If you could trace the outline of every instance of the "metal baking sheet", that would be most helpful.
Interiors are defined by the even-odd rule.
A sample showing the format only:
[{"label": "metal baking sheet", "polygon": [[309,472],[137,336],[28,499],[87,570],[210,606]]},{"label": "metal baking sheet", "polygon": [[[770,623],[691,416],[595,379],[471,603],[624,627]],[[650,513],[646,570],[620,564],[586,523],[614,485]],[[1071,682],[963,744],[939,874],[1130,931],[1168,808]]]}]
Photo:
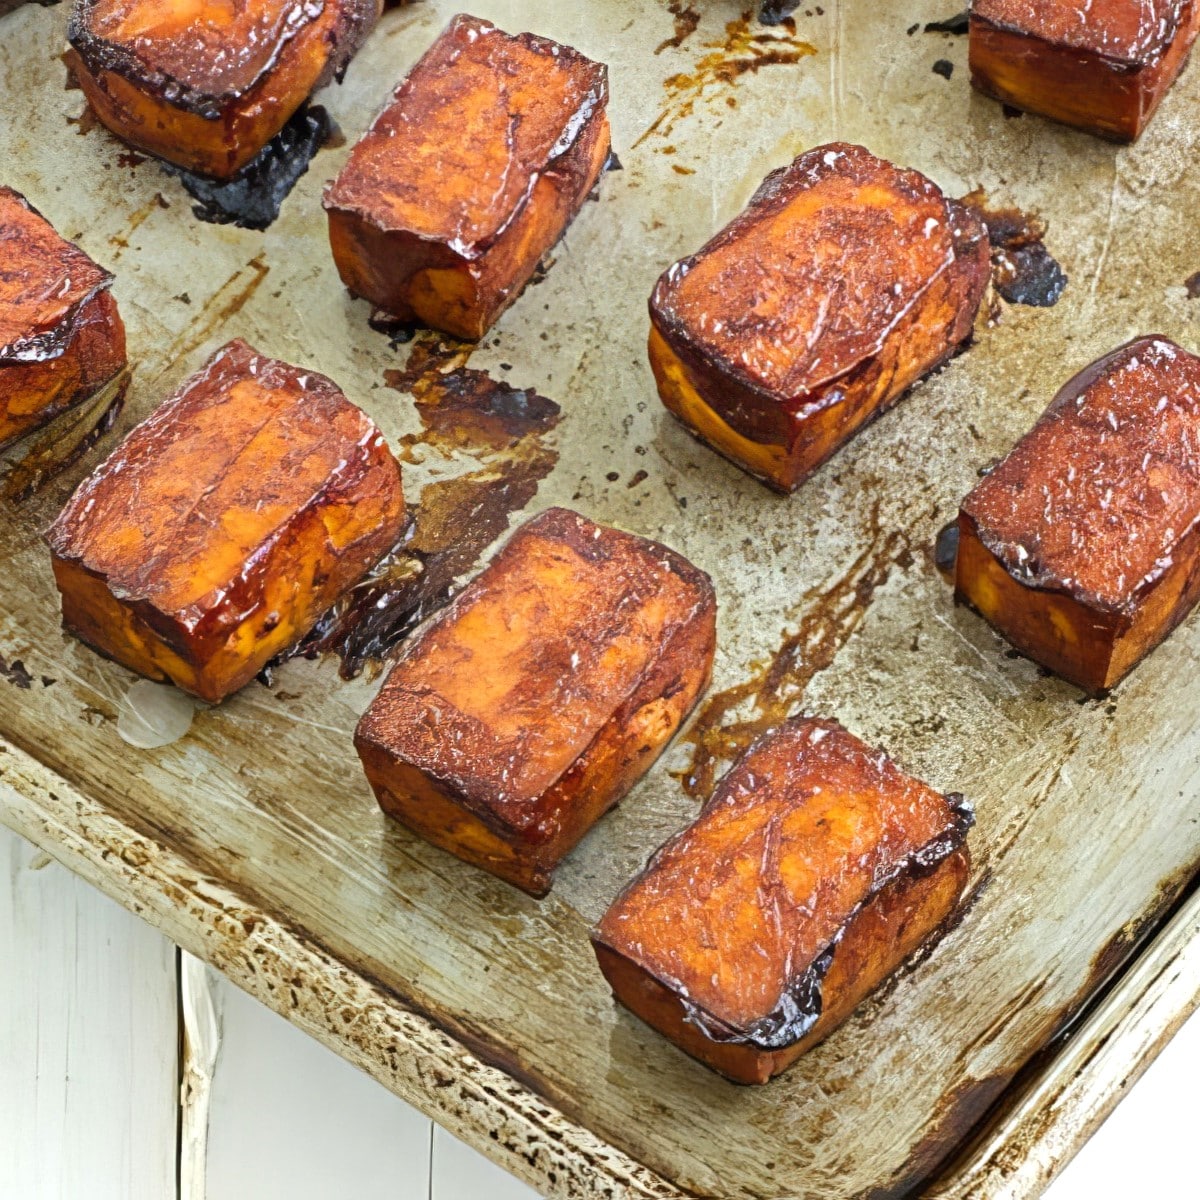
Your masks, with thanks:
[{"label": "metal baking sheet", "polygon": [[[1192,878],[1200,858],[1200,726],[1192,693],[1200,662],[1200,621],[1188,622],[1106,701],[1092,701],[1019,659],[973,614],[955,607],[931,560],[932,542],[983,465],[1008,450],[1069,373],[1133,334],[1156,331],[1195,346],[1200,308],[1184,282],[1197,271],[1195,136],[1200,69],[1187,70],[1138,146],[1121,148],[1003,110],[968,88],[965,39],[922,28],[952,13],[928,0],[823,0],[766,43],[738,0],[667,4],[658,0],[477,0],[477,14],[558,38],[610,63],[615,144],[621,160],[555,252],[553,268],[510,309],[470,363],[559,402],[563,419],[538,447],[551,467],[524,512],[557,503],[670,543],[713,575],[722,607],[714,693],[698,719],[730,730],[777,705],[834,716],[940,788],[966,791],[979,809],[970,903],[959,925],[778,1082],[750,1091],[721,1081],[612,1005],[585,933],[622,882],[698,807],[682,786],[696,748],[683,738],[565,864],[550,898],[539,903],[427,846],[381,816],[358,769],[349,735],[378,682],[340,680],[336,661],[295,661],[195,720],[185,740],[139,752],[119,738],[114,717],[133,677],[63,636],[41,531],[101,449],[20,506],[6,500],[0,528],[1,816],[550,1195],[698,1195],[736,1198],[896,1196],[948,1168],[975,1125],[986,1136],[1022,1102],[1011,1081],[1089,999]],[[1054,309],[1007,307],[970,349],[862,435],[789,500],[777,497],[693,441],[658,405],[645,356],[646,298],[658,273],[739,210],[763,175],[804,148],[845,139],[927,172],[953,195],[975,188],[1043,215],[1071,284]],[[66,10],[29,5],[0,22],[0,174],[113,271],[137,369],[120,434],[230,336],[332,375],[409,452],[408,490],[495,465],[424,444],[412,399],[391,386],[412,352],[367,328],[367,307],[346,297],[329,257],[319,193],[348,150],[322,150],[266,233],[197,222],[178,182],[86,122],[60,62]],[[345,79],[320,97],[352,140],[457,6],[445,0],[392,9]],[[1044,1142],[1050,1119],[1027,1111],[1006,1179]],[[1069,1047],[1043,1051],[1039,1080],[1073,1069]],[[1191,946],[1192,921],[1160,954]]]}]

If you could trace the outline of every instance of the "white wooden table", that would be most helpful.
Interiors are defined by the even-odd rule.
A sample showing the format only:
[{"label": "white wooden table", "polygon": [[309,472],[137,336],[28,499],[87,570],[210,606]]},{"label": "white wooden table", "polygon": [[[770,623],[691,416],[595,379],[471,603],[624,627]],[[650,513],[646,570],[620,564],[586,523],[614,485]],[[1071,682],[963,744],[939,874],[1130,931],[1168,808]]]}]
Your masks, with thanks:
[{"label": "white wooden table", "polygon": [[[535,1193],[195,960],[22,839],[0,826],[0,1198],[29,1200],[301,1200],[531,1200]],[[1048,1193],[1049,1200],[1102,1200],[1133,1195],[1187,1196],[1197,1194],[1194,1077],[1200,1065],[1200,1018],[1193,1019]]]}]

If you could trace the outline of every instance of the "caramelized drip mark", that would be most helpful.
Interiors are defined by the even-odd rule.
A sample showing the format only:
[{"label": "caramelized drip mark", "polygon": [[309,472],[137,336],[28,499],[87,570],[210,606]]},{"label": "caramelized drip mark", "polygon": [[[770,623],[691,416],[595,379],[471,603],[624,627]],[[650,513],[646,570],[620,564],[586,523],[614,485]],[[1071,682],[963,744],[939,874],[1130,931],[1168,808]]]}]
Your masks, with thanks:
[{"label": "caramelized drip mark", "polygon": [[216,180],[168,163],[161,164],[169,173],[178,177],[186,191],[198,202],[193,208],[194,215],[201,220],[217,224],[233,224],[243,228],[264,230],[278,217],[283,202],[299,179],[306,173],[316,152],[341,134],[322,106],[302,106],[256,158],[229,180]]},{"label": "caramelized drip mark", "polygon": [[939,572],[948,580],[953,580],[956,564],[960,533],[958,524],[956,519],[940,529],[937,535],[934,548],[934,562]]},{"label": "caramelized drip mark", "polygon": [[713,89],[735,85],[740,76],[773,66],[790,65],[817,53],[815,47],[796,38],[792,30],[786,27],[780,32],[770,32],[754,28],[751,23],[752,12],[746,9],[738,19],[727,22],[723,39],[702,43],[707,52],[695,62],[690,72],[674,74],[663,81],[669,100],[656,118],[634,143],[635,148],[652,135],[668,136],[677,122],[693,113],[697,102],[710,95]]},{"label": "caramelized drip mark", "polygon": [[955,15],[942,21],[927,22],[924,26],[924,33],[941,33],[953,35],[966,35],[969,31],[969,12],[965,10]]},{"label": "caramelized drip mark", "polygon": [[700,20],[700,15],[690,4],[685,7],[681,0],[671,0],[669,11],[674,17],[674,32],[672,37],[666,39],[657,46],[654,52],[657,55],[669,48],[678,48],[697,30]]},{"label": "caramelized drip mark", "polygon": [[67,123],[76,126],[76,133],[81,136],[86,135],[101,125],[100,121],[90,103],[85,102],[83,109],[77,117],[67,117]]},{"label": "caramelized drip mark", "polygon": [[24,457],[19,460],[5,478],[0,496],[11,503],[21,503],[37,492],[50,480],[76,462],[112,428],[121,413],[132,373],[131,369],[127,367],[86,402],[64,413],[53,421]]},{"label": "caramelized drip mark", "polygon": [[1189,299],[1196,299],[1200,298],[1200,272],[1196,272],[1185,280],[1184,284]]},{"label": "caramelized drip mark", "polygon": [[977,215],[987,228],[991,242],[992,282],[997,292],[1008,302],[1038,307],[1050,307],[1057,303],[1068,282],[1068,277],[1044,245],[1046,226],[1041,218],[1015,208],[991,209],[987,206],[987,197],[982,189],[977,189],[962,198],[962,203]]},{"label": "caramelized drip mark", "polygon": [[829,667],[863,618],[878,589],[887,581],[894,566],[912,562],[907,539],[902,531],[894,531],[859,555],[847,573],[825,590],[812,592],[803,600],[801,618],[794,634],[784,631],[783,640],[767,664],[758,664],[755,674],[743,682],[709,697],[682,739],[693,747],[690,765],[677,774],[690,797],[703,800],[711,796],[719,771],[744,753],[755,740],[794,714],[813,678]]},{"label": "caramelized drip mark", "polygon": [[424,336],[414,344],[405,368],[386,372],[388,386],[413,394],[423,429],[401,440],[397,453],[402,462],[425,463],[432,454],[451,461],[466,452],[478,465],[466,473],[428,483],[410,510],[410,522],[401,540],[369,576],[327,613],[295,652],[310,657],[332,652],[340,657],[342,678],[354,678],[368,665],[380,666],[414,627],[445,604],[454,593],[456,581],[478,565],[481,555],[508,527],[511,516],[525,507],[557,463],[558,453],[548,439],[562,415],[558,405],[528,389],[518,389],[464,365],[472,347]]}]

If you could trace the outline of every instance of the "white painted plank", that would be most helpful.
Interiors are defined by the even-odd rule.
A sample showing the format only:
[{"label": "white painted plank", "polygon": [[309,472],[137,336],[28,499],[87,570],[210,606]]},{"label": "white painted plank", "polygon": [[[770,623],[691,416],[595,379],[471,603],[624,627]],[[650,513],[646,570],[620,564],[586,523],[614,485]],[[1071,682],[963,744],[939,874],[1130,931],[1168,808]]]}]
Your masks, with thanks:
[{"label": "white painted plank", "polygon": [[1196,1080],[1200,1072],[1200,1013],[1193,1016],[1134,1086],[1104,1124],[1045,1193],[1045,1200],[1094,1200],[1098,1198],[1147,1196],[1170,1197],[1195,1196],[1200,1188],[1200,1154],[1195,1135],[1196,1113]]},{"label": "white painted plank", "polygon": [[177,1028],[176,949],[167,939],[81,881],[18,836],[0,826],[0,962],[4,974],[0,1012],[0,1196],[36,1200],[156,1200],[174,1195],[177,1121]]},{"label": "white painted plank", "polygon": [[538,1200],[538,1193],[494,1163],[440,1127],[435,1127],[433,1141],[432,1182],[429,1200],[477,1200],[482,1197],[492,1200]]},{"label": "white painted plank", "polygon": [[209,1118],[206,1200],[328,1200],[349,1195],[358,1200],[427,1200],[429,1194],[431,1121],[359,1071],[210,970],[208,977],[221,1018],[220,1044],[213,1077]]}]

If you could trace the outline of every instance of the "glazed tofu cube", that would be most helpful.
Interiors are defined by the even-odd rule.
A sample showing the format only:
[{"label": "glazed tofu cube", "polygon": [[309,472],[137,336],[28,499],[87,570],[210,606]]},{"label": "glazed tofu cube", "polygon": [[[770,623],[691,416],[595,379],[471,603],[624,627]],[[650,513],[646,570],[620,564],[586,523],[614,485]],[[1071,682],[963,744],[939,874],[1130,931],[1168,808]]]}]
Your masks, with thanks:
[{"label": "glazed tofu cube", "polygon": [[374,424],[327,377],[263,357],[240,340],[229,343],[137,428],[77,490],[47,535],[66,628],[105,655],[154,680],[167,680],[211,703],[219,701],[251,680],[269,660],[302,637],[326,609],[396,543],[406,519],[398,466]]},{"label": "glazed tofu cube", "polygon": [[715,599],[709,578],[668,547],[596,524],[568,510],[551,509],[521,526],[494,560],[406,650],[357,728],[356,747],[382,808],[434,844],[538,897],[549,891],[553,868],[600,816],[618,802],[651,765],[708,684],[715,645]]},{"label": "glazed tofu cube", "polygon": [[1142,337],[1092,364],[1063,387],[1036,425],[961,503],[955,595],[975,608],[1023,654],[1091,693],[1111,688],[1183,620],[1200,597],[1200,359],[1162,337]]},{"label": "glazed tofu cube", "polygon": [[383,0],[335,0],[298,4],[290,0],[248,0],[217,4],[194,0],[75,0],[68,28],[70,46],[66,61],[100,120],[114,133],[136,147],[192,171],[224,180],[254,159],[312,93],[344,70],[378,19]]},{"label": "glazed tofu cube", "polygon": [[610,151],[606,68],[570,48],[530,34],[512,36],[477,18],[458,15],[396,90],[389,104],[356,146],[325,198],[333,256],[348,290],[372,303],[381,319],[395,323],[419,323],[465,339],[479,339],[522,290],[545,253],[558,241],[604,170]]},{"label": "glazed tofu cube", "polygon": [[77,247],[61,238],[44,218],[18,192],[0,186],[0,345],[0,447],[5,446],[96,394],[122,371],[126,364],[125,330],[111,291],[112,277]]},{"label": "glazed tofu cube", "polygon": [[971,866],[965,840],[974,816],[960,795],[941,796],[831,721],[800,717],[764,736],[730,769],[695,822],[661,847],[605,914],[591,936],[600,966],[619,1001],[693,1057],[737,1083],[763,1084],[836,1028],[868,994],[947,921],[960,899]]},{"label": "glazed tofu cube", "polygon": [[917,172],[900,169],[857,146],[838,143],[811,150],[766,178],[745,210],[696,254],[673,265],[659,279],[650,301],[650,359],[663,403],[691,432],[744,469],[780,491],[791,492],[868,421],[956,352],[969,336],[990,275],[987,233],[978,219]]},{"label": "glazed tofu cube", "polygon": [[1009,105],[1116,140],[1130,141],[1138,137],[1183,67],[1200,26],[1200,6],[1190,0],[1062,0],[974,0],[969,21],[969,55],[972,83],[981,91]]}]

